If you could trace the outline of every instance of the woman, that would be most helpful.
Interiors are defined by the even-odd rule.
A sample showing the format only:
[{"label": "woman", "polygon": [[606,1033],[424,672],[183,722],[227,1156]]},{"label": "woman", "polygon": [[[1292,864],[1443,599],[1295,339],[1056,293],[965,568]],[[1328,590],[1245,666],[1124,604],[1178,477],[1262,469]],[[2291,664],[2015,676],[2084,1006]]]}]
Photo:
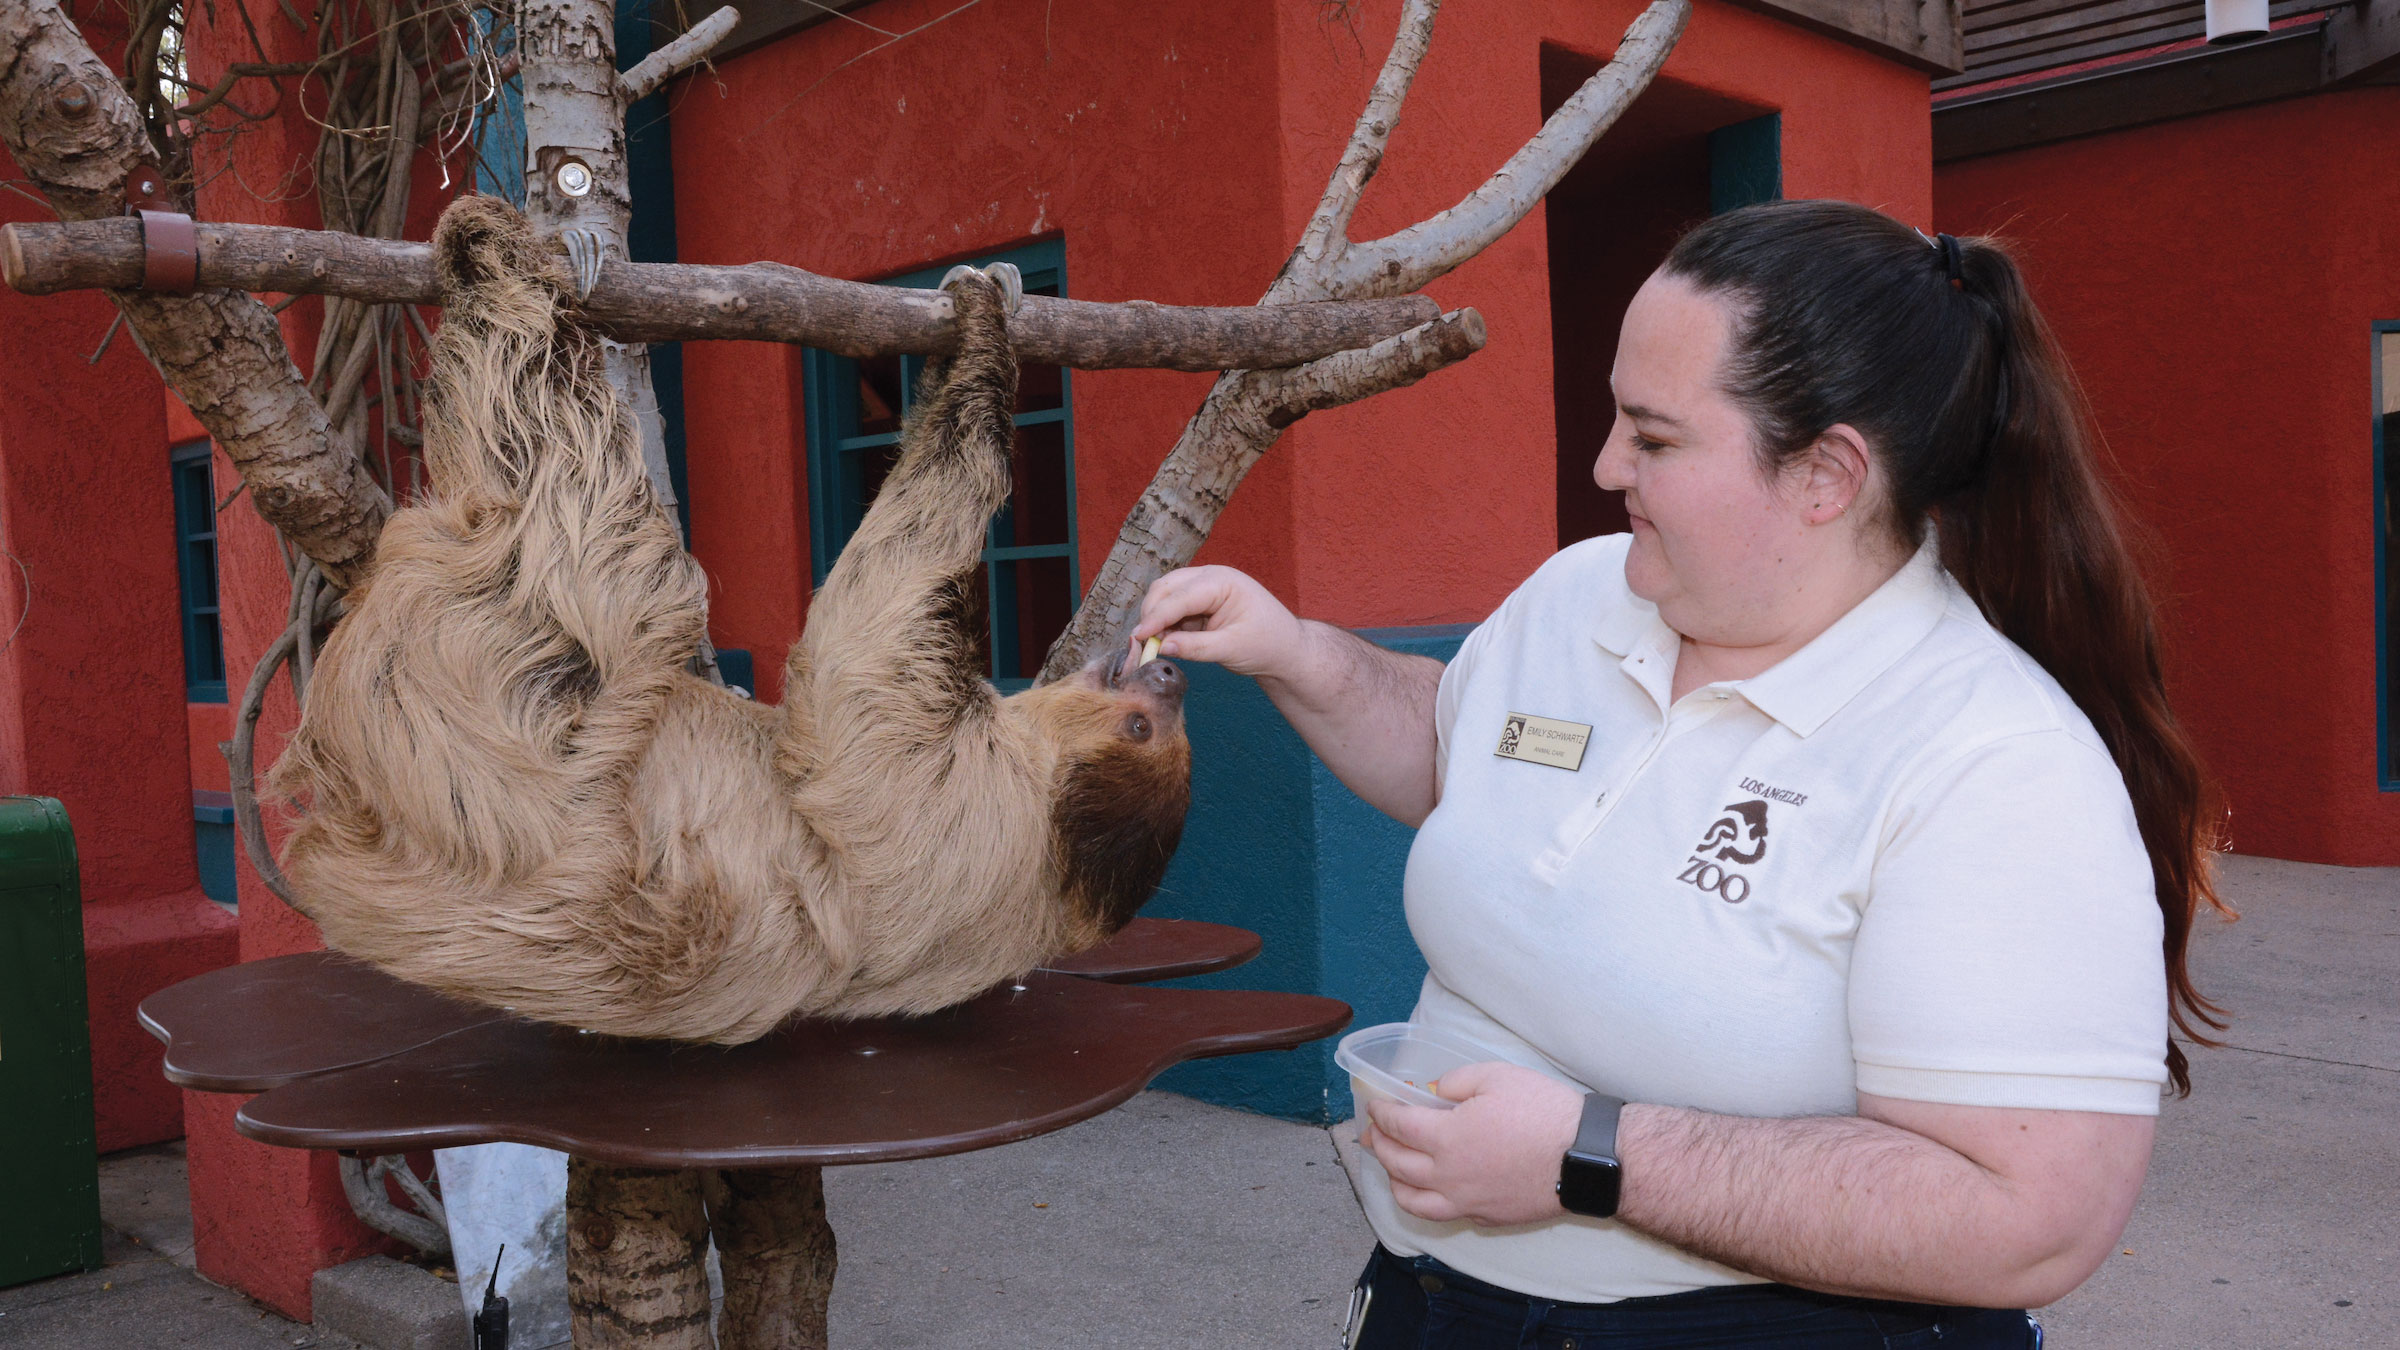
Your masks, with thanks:
[{"label": "woman", "polygon": [[1689,233],[1630,305],[1611,378],[1619,411],[1594,477],[1625,494],[1633,532],[1564,549],[1510,597],[1443,668],[1295,618],[1250,578],[1218,566],[1181,571],[1152,586],[1134,640],[1254,675],[1325,762],[1368,802],[1421,829],[1409,860],[1405,907],[1430,969],[1414,1018],[1492,1046],[1497,1059],[1443,1077],[1448,1110],[1375,1103],[1361,1194],[1381,1243],[1362,1280],[1360,1346],[2038,1344],[2026,1314],[2078,1286],[2111,1250],[2139,1193],[2162,1082],[2189,1089],[2169,1028],[2211,1019],[2183,970],[2184,936],[2210,889],[2210,821],[2196,764],[2164,702],[2151,609],[2096,471],[2069,376],[2009,257],[1990,241],[1935,239],[1857,205],[1795,201],[1727,213]]}]

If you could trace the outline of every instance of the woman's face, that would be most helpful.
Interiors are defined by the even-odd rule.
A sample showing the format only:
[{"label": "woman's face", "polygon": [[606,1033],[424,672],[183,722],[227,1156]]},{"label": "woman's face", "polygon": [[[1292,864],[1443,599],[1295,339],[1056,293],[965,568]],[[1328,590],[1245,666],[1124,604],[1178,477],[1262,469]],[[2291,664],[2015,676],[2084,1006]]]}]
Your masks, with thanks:
[{"label": "woman's face", "polygon": [[1749,418],[1723,391],[1720,376],[1735,317],[1724,301],[1660,272],[1649,277],[1627,311],[1611,377],[1618,412],[1593,474],[1600,487],[1623,490],[1634,536],[1625,572],[1633,593],[1656,604],[1667,624],[1688,639],[1743,647],[1776,641],[1815,568],[1825,532],[1811,530],[1806,474],[1772,479],[1762,473]]}]

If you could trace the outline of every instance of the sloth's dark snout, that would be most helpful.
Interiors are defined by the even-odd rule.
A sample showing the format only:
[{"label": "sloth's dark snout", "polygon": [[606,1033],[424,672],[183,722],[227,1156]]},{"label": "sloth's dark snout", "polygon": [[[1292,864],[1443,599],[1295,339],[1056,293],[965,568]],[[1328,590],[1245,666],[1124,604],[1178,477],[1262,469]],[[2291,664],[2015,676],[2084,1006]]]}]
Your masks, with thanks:
[{"label": "sloth's dark snout", "polygon": [[1171,702],[1179,702],[1186,691],[1187,679],[1178,666],[1164,659],[1153,659],[1134,672],[1133,681],[1147,692]]},{"label": "sloth's dark snout", "polygon": [[1163,700],[1172,705],[1179,705],[1187,689],[1187,678],[1179,666],[1163,658],[1136,665],[1129,649],[1103,661],[1096,661],[1098,681],[1107,690],[1138,692]]}]

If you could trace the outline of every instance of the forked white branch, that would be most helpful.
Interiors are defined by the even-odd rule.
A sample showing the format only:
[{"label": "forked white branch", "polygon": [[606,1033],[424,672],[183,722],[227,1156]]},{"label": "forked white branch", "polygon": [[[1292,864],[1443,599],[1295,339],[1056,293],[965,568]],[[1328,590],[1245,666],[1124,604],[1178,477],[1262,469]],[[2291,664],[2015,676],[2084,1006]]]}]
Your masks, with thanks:
[{"label": "forked white branch", "polygon": [[[1611,60],[1559,108],[1532,139],[1460,203],[1416,225],[1367,244],[1349,241],[1348,230],[1361,196],[1381,164],[1407,94],[1429,47],[1440,0],[1406,0],[1394,42],[1323,195],[1265,300],[1389,297],[1414,292],[1469,260],[1520,222],[1650,83],[1690,20],[1691,0],[1655,0],[1636,18]],[[1470,308],[1375,344],[1285,370],[1228,372],[1216,382],[1132,511],[1075,617],[1048,654],[1040,678],[1057,679],[1126,641],[1149,583],[1192,560],[1243,477],[1285,428],[1300,417],[1415,382],[1483,346],[1483,320]]]}]

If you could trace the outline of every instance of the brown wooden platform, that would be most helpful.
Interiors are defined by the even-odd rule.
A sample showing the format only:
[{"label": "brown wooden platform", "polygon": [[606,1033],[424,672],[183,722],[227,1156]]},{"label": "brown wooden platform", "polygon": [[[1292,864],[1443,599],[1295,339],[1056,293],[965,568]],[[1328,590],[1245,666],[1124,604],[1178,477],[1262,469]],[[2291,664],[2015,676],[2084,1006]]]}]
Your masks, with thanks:
[{"label": "brown wooden platform", "polygon": [[[138,1014],[143,1027],[166,1044],[164,1075],[182,1088],[225,1093],[260,1093],[312,1075],[379,1061],[486,1022],[507,1019],[497,1008],[450,998],[327,950],[240,963],[182,982],[143,1001]],[[1052,963],[1047,969],[1113,983],[1138,983],[1231,969],[1253,958],[1261,948],[1259,936],[1244,929],[1205,922],[1137,917],[1111,941],[1083,954]],[[219,1008],[240,1008],[237,1018],[219,1016]]]},{"label": "brown wooden platform", "polygon": [[1187,921],[1138,919],[1110,944],[930,1017],[794,1022],[740,1047],[613,1038],[525,1020],[488,1006],[449,999],[328,951],[245,963],[185,981],[142,1002],[141,1023],[167,1043],[166,1076],[195,1090],[257,1094],[236,1112],[236,1131],[267,1144],[381,1154],[500,1141],[544,1145],[568,1152],[568,1304],[577,1347],[621,1344],[618,1324],[627,1306],[676,1334],[644,1345],[709,1346],[709,1288],[702,1257],[713,1240],[724,1268],[726,1300],[713,1343],[722,1350],[824,1350],[836,1243],[822,1205],[821,1166],[922,1158],[994,1146],[1059,1129],[1124,1102],[1163,1070],[1186,1059],[1297,1046],[1339,1032],[1351,1010],[1336,1000],[1288,993],[1136,987],[1136,982],[1225,969],[1257,954],[1261,940],[1244,930]]},{"label": "brown wooden platform", "polygon": [[739,1168],[879,1162],[964,1152],[1035,1136],[1096,1115],[1127,1099],[1164,1069],[1188,1058],[1291,1047],[1331,1034],[1349,1021],[1347,1005],[1314,996],[1263,992],[1133,988],[1055,974],[1038,974],[955,1009],[923,1018],[795,1023],[747,1046],[721,1047],[613,1039],[511,1019],[490,1021],[383,1060],[301,1079],[246,1102],[235,1119],[240,1133],[269,1144],[382,1153],[500,1141],[543,1145],[618,1167]]},{"label": "brown wooden platform", "polygon": [[492,1007],[450,999],[329,951],[234,965],[163,990],[140,1005],[141,1023],[166,1043],[166,1077],[194,1090],[259,1094],[236,1114],[238,1131],[268,1144],[379,1153],[502,1141],[544,1145],[614,1166],[674,1168],[749,1168],[889,1161],[967,1151],[1043,1134],[1110,1109],[1181,1060],[1297,1046],[1341,1030],[1350,1010],[1336,1000],[1273,992],[1136,988],[1131,982],[1223,970],[1255,956],[1261,941],[1246,930],[1192,921],[1138,919],[1110,943],[954,1009],[922,1018],[795,1022],[749,1045],[727,1047],[605,1037],[516,1018]]}]

